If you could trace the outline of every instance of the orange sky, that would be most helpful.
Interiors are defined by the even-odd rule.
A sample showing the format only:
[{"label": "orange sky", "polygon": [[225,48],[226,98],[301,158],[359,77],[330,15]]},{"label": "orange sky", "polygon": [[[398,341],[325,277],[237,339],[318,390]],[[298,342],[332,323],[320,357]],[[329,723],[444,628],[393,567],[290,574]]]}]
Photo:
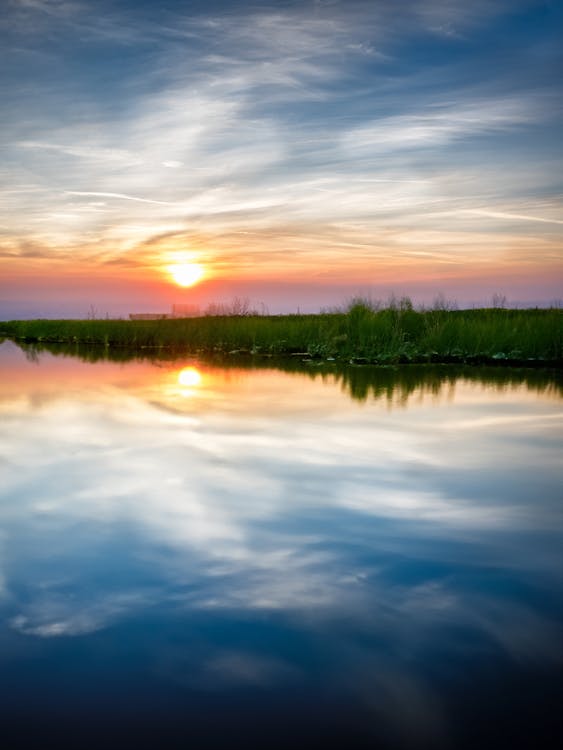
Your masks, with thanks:
[{"label": "orange sky", "polygon": [[[563,231],[560,78],[554,74],[559,40],[555,8],[522,22],[520,4],[487,3],[474,15],[463,4],[436,2],[425,14],[410,5],[397,15],[382,0],[372,3],[237,4],[235,13],[220,3],[175,5],[151,24],[135,5],[14,3],[8,7],[0,34],[6,69],[0,198],[0,318],[68,315],[81,318],[94,308],[100,315],[168,311],[173,303],[192,303],[202,308],[243,295],[253,307],[279,312],[339,305],[361,293],[385,300],[391,293],[427,303],[440,293],[462,305],[487,304],[493,294],[505,294],[510,304],[552,304],[563,297]],[[189,291],[174,285],[165,268],[184,260],[205,266],[205,280]]]}]

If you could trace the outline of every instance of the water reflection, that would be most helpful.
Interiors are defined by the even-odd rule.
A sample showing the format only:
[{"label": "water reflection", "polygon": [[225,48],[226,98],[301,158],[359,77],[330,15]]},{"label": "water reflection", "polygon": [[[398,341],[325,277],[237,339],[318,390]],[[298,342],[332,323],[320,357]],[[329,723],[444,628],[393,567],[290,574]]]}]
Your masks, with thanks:
[{"label": "water reflection", "polygon": [[191,388],[198,386],[201,384],[202,377],[199,371],[195,367],[192,366],[181,369],[178,373],[178,383],[183,386]]},{"label": "water reflection", "polygon": [[[1,345],[0,428],[0,660],[11,689],[3,704],[3,726],[43,725],[51,714],[66,722],[77,714],[102,726],[137,726],[140,739],[155,729],[161,744],[240,741],[269,747],[277,737],[284,746],[297,734],[307,746],[334,740],[342,746],[441,747],[504,746],[554,732],[563,661],[563,571],[560,449],[563,423],[560,383],[548,374],[503,371],[480,379],[477,372],[414,368],[408,371],[326,370],[291,364],[288,372],[244,362],[225,368],[215,362],[152,360],[82,362],[35,349],[33,362],[11,343]],[[358,383],[366,383],[368,398],[352,399]]]},{"label": "water reflection", "polygon": [[[563,372],[553,369],[545,369],[440,365],[378,366],[350,366],[323,361],[305,361],[300,358],[254,358],[242,356],[217,355],[206,360],[208,366],[224,374],[263,371],[270,371],[298,374],[309,379],[338,384],[346,394],[361,403],[371,399],[384,400],[391,406],[406,406],[411,395],[417,398],[430,396],[453,398],[457,382],[461,380],[487,387],[499,392],[523,385],[526,392],[535,392],[558,397],[563,396]],[[177,369],[182,359],[162,348],[148,348],[142,351],[123,348],[92,347],[80,344],[66,344],[18,343],[29,361],[38,362],[41,354],[93,363],[144,363]],[[194,368],[193,364],[180,367],[178,378],[197,378],[197,375],[188,375]]]}]

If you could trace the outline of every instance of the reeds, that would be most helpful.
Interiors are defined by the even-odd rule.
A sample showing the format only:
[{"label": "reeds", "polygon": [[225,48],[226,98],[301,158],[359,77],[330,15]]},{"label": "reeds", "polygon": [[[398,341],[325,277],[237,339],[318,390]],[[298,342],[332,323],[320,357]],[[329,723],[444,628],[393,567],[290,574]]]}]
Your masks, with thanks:
[{"label": "reeds", "polygon": [[0,335],[29,342],[73,343],[133,349],[162,348],[178,352],[217,352],[262,355],[295,355],[320,359],[351,360],[357,363],[463,362],[477,364],[493,362],[519,364],[538,362],[562,363],[563,355],[563,311],[556,309],[535,309],[521,310],[493,308],[466,310],[439,309],[416,311],[407,299],[379,310],[366,301],[354,301],[346,311],[304,315],[236,315],[140,321],[112,320],[46,320],[12,321],[0,323]]}]

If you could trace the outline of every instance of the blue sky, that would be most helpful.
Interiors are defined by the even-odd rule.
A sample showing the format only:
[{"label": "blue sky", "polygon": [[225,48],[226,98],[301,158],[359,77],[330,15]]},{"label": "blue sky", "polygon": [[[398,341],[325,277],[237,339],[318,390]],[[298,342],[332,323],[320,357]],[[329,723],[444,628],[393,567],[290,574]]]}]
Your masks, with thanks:
[{"label": "blue sky", "polygon": [[199,304],[241,293],[265,302],[272,310],[341,302],[348,293],[408,293],[424,302],[440,291],[465,303],[485,301],[496,290],[515,302],[549,302],[562,296],[562,55],[563,7],[557,2],[296,2],[75,2],[63,0],[7,0],[0,23],[2,67],[0,231],[0,315],[80,313],[86,299],[112,313],[135,303],[158,307],[177,300],[164,269],[176,259],[202,263],[208,270],[207,280],[189,294]]}]

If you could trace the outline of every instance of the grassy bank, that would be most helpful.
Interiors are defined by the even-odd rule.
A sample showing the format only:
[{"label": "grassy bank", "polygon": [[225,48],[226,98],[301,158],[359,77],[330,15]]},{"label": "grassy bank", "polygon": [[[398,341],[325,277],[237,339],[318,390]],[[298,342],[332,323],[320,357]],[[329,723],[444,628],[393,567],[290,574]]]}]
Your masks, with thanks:
[{"label": "grassy bank", "polygon": [[463,362],[478,364],[489,362],[519,364],[548,363],[560,365],[563,359],[563,311],[552,309],[513,310],[505,309],[446,310],[415,311],[408,303],[376,311],[364,303],[353,304],[346,312],[300,315],[264,316],[248,315],[138,321],[112,320],[44,320],[0,322],[0,334],[21,341],[88,344],[133,349],[160,347],[177,352],[233,352],[257,355],[298,355],[321,359],[351,360],[358,363]]}]

